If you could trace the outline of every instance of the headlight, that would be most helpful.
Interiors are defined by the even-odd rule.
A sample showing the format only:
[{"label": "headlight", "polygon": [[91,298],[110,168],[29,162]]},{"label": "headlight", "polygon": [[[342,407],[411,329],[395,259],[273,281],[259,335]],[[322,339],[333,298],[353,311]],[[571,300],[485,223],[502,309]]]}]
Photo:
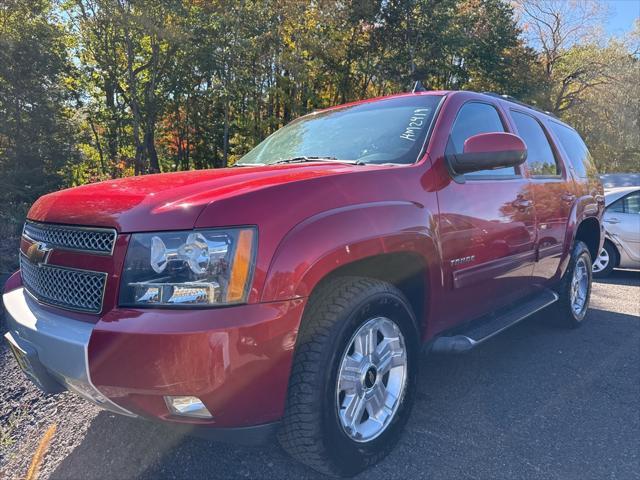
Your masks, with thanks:
[{"label": "headlight", "polygon": [[119,304],[123,306],[211,306],[241,303],[246,301],[254,266],[256,239],[256,230],[252,228],[198,230],[175,232],[135,234],[131,238],[126,257],[121,283]]}]

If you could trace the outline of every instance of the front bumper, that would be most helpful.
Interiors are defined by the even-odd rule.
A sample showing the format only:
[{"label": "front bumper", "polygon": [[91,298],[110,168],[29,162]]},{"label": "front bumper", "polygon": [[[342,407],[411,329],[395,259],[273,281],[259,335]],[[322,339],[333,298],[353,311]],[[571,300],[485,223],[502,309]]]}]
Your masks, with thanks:
[{"label": "front bumper", "polygon": [[98,391],[91,382],[87,360],[89,339],[93,328],[92,324],[71,319],[53,312],[42,307],[25,292],[23,288],[18,288],[2,295],[7,314],[8,331],[4,337],[14,351],[18,350],[24,357],[25,364],[21,365],[30,379],[40,388],[48,393],[55,393],[64,390],[70,390],[98,405],[113,412],[131,416],[135,415],[112,402]]},{"label": "front bumper", "polygon": [[[58,383],[106,409],[125,415],[131,415],[200,427],[241,428],[278,422],[284,411],[288,382],[294,348],[305,299],[213,309],[176,310],[156,309],[114,309],[106,313],[94,324],[72,318],[63,311],[42,306],[20,287],[5,293],[3,298],[7,312],[7,323],[11,340],[26,351],[33,350],[36,365]],[[197,419],[170,415],[163,397],[186,395],[199,397],[213,415],[213,419]]]}]

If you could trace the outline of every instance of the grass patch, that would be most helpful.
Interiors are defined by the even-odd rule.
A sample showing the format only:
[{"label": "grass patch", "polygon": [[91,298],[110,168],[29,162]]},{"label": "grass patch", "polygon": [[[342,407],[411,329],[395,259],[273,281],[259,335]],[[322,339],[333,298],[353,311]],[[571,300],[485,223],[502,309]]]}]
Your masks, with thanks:
[{"label": "grass patch", "polygon": [[20,424],[26,417],[27,413],[26,409],[19,409],[10,414],[6,421],[0,422],[0,448],[8,448],[14,445],[16,440],[13,435]]}]

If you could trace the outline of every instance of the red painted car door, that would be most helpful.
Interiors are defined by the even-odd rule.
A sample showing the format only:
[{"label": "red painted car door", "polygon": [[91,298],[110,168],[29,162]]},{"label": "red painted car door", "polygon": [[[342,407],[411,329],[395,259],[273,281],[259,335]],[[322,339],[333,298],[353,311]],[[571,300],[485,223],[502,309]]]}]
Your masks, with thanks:
[{"label": "red painted car door", "polygon": [[[442,258],[442,269],[446,297],[442,303],[447,310],[440,317],[439,329],[450,328],[461,321],[469,320],[512,302],[530,292],[534,258],[535,230],[534,210],[529,188],[531,182],[521,173],[520,167],[476,172],[458,177],[437,190],[439,208],[438,221],[438,233]],[[433,165],[446,163],[445,154],[461,152],[466,139],[475,134],[510,131],[503,112],[491,101],[470,100],[460,105],[450,101],[445,116],[450,118],[449,134],[444,151],[434,152],[437,158]]]},{"label": "red painted car door", "polygon": [[526,144],[528,153],[526,165],[531,181],[531,195],[534,201],[537,227],[536,237],[537,259],[533,275],[534,282],[541,286],[553,278],[559,269],[570,211],[576,198],[574,186],[569,173],[560,160],[560,156],[549,141],[549,135],[540,121],[529,113],[514,108],[509,111],[517,133]]}]

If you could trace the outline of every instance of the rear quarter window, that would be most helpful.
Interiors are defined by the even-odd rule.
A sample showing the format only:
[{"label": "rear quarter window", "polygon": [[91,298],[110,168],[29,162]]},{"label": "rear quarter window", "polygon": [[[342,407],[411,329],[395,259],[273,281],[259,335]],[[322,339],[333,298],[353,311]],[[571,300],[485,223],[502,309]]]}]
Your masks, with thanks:
[{"label": "rear quarter window", "polygon": [[586,145],[579,135],[576,131],[564,125],[551,121],[553,122],[549,122],[551,129],[558,139],[577,175],[583,178],[590,178],[597,175],[594,163],[590,153]]}]

